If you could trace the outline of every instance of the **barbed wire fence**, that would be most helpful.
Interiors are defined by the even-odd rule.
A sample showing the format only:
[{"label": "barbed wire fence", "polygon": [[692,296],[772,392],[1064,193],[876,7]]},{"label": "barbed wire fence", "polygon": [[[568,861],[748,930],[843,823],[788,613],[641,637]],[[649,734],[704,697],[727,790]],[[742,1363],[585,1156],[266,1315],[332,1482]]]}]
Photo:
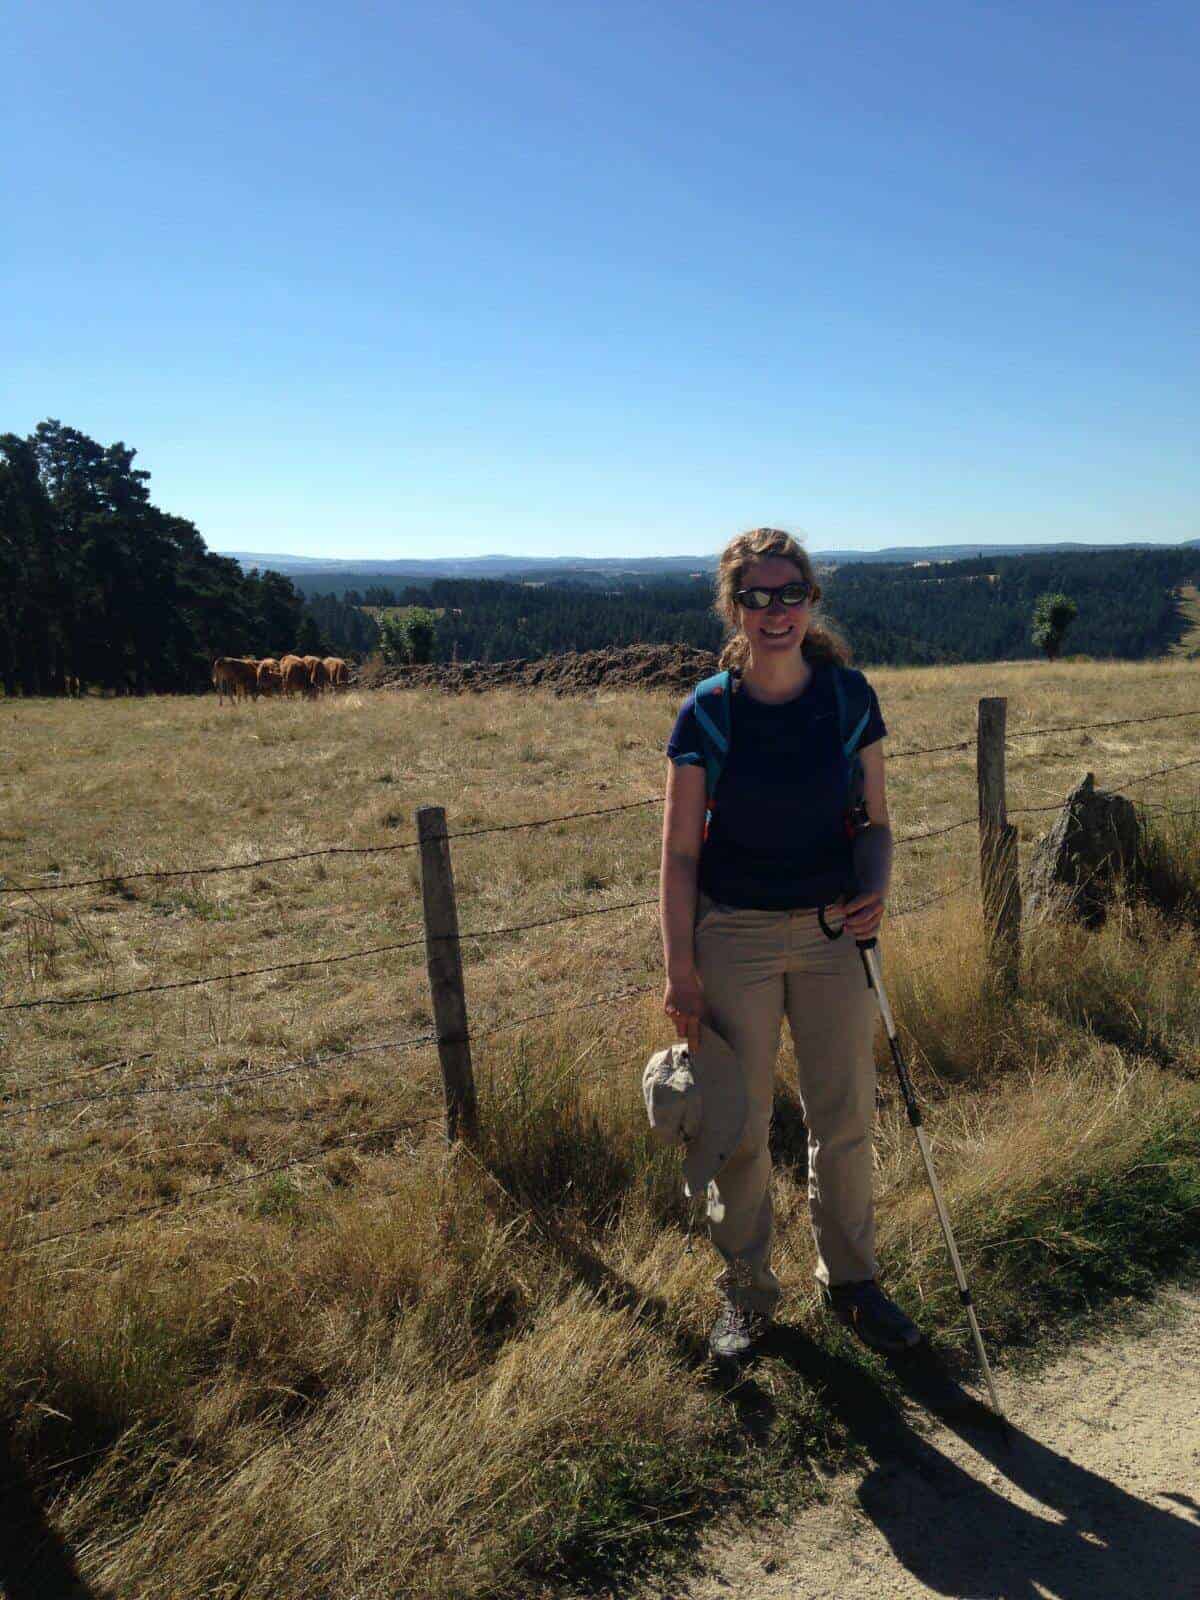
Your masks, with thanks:
[{"label": "barbed wire fence", "polygon": [[[80,1111],[110,1103],[231,1093],[245,1087],[334,1071],[358,1056],[436,1046],[442,1075],[444,1111],[395,1123],[396,1133],[443,1121],[448,1138],[473,1140],[479,1134],[470,1046],[502,1032],[648,995],[662,979],[627,987],[593,999],[544,1008],[472,1030],[468,1024],[462,965],[462,946],[658,904],[657,895],[502,926],[459,931],[449,848],[451,842],[605,817],[664,803],[661,794],[611,806],[451,831],[442,807],[424,807],[418,814],[418,838],[378,845],[332,845],[230,862],[109,872],[48,883],[0,882],[0,895],[39,897],[57,892],[218,874],[319,858],[420,852],[424,921],[423,937],[166,982],[67,996],[41,996],[0,1003],[0,1013],[109,1004],[133,997],[234,982],[274,973],[329,966],[425,947],[435,1028],[402,1037],[363,1042],[263,1068],[166,1084],[127,1086],[0,1106],[0,1123],[17,1123],[56,1111]],[[1200,716],[1200,707],[1143,716],[1006,731],[1004,699],[981,700],[976,739],[892,752],[887,761],[977,750],[978,815],[896,837],[895,847],[915,846],[976,824],[979,828],[981,895],[990,955],[1000,974],[1013,973],[1013,939],[1019,939],[1020,907],[1015,830],[1008,818],[1062,810],[1063,802],[1007,808],[1003,756],[1011,740],[1129,726]],[[31,1240],[21,1248],[29,1251],[195,1203],[299,1167],[318,1165],[332,1152],[388,1135],[392,1125],[372,1127],[325,1145],[317,1152],[291,1157],[173,1199],[144,1205]],[[42,1088],[63,1087],[173,1052],[165,1048],[138,1052],[42,1083]],[[1117,793],[1200,765],[1199,756],[1127,778]],[[924,910],[964,892],[957,886],[888,911],[890,922]],[[1200,812],[1200,794],[1191,806],[1135,800],[1140,809],[1195,818]]]},{"label": "barbed wire fence", "polygon": [[[197,864],[174,868],[117,869],[85,878],[63,879],[39,884],[0,881],[0,896],[45,894],[83,888],[112,887],[144,880],[161,880],[239,872],[265,866],[292,863],[327,856],[370,856],[412,851],[420,848],[420,838],[383,844],[361,845],[330,845],[232,862]],[[455,841],[610,815],[662,804],[661,793],[616,805],[450,832],[447,836]],[[1179,711],[1155,713],[1148,716],[1083,723],[1071,723],[1007,731],[1007,739],[1039,737],[1062,732],[1097,730],[1200,716],[1200,707]],[[924,755],[961,752],[974,748],[977,740],[966,739],[947,744],[913,748],[887,753],[888,763]],[[1166,768],[1129,781],[1138,782],[1178,768]],[[1200,765],[1199,759],[1180,766]],[[973,819],[965,819],[954,827],[965,825]]]}]

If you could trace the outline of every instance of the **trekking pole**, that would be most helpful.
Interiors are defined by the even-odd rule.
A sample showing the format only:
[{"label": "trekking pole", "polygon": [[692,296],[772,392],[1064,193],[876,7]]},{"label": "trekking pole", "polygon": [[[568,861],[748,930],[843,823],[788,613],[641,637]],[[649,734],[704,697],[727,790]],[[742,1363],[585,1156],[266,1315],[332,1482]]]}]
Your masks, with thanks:
[{"label": "trekking pole", "polygon": [[[921,1114],[896,1033],[896,1023],[879,968],[879,941],[873,937],[855,940],[867,978],[867,987],[875,994],[904,1101],[925,1169],[942,1232],[958,1284],[958,1297],[963,1304],[992,1402],[992,1408],[1007,1430],[1008,1420],[1002,1409],[975,1312],[975,1307],[950,1223],[950,1218],[929,1150],[929,1143],[921,1122]],[[825,918],[825,906],[817,909],[817,920],[826,939],[841,939],[845,928],[831,928]]]},{"label": "trekking pole", "polygon": [[876,938],[855,941],[866,972],[868,985],[875,993],[909,1120],[915,1133],[947,1248],[991,1399],[993,1410],[1007,1428],[1007,1421],[1002,1410],[970,1293],[940,1186],[933,1167],[930,1150],[921,1115],[899,1044],[893,1016],[880,972]]}]

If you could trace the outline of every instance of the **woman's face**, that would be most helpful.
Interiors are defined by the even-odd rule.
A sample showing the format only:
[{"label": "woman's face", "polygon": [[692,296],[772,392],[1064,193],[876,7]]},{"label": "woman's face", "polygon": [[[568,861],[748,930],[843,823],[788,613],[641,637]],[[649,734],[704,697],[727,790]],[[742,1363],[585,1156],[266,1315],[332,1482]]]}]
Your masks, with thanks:
[{"label": "woman's face", "polygon": [[[784,606],[776,594],[767,609],[751,610],[743,606],[738,606],[740,624],[749,641],[753,656],[760,660],[786,655],[799,650],[808,627],[816,594],[799,606]],[[804,574],[796,564],[785,557],[758,558],[745,569],[739,588],[761,587],[774,588],[790,583],[805,581]]]}]

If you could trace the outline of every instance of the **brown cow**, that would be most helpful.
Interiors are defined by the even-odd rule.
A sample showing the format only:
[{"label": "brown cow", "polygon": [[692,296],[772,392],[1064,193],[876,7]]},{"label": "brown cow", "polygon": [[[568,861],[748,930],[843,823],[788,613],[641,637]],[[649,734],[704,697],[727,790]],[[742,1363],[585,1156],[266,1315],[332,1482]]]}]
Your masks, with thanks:
[{"label": "brown cow", "polygon": [[312,675],[314,666],[321,659],[313,655],[306,655],[300,658],[303,663],[306,675],[307,691],[310,695],[316,693],[313,687]]},{"label": "brown cow", "polygon": [[258,663],[257,679],[258,683],[258,692],[263,695],[274,695],[282,692],[282,676],[279,662],[273,658],[265,658]]},{"label": "brown cow", "polygon": [[235,705],[238,698],[257,694],[257,664],[235,658],[219,657],[213,662],[212,681],[218,691],[219,703],[223,703],[226,693]]},{"label": "brown cow", "polygon": [[321,694],[328,685],[329,681],[325,663],[321,658],[305,658],[308,668],[308,677],[309,691],[314,698]]},{"label": "brown cow", "polygon": [[290,697],[295,693],[306,694],[308,689],[308,673],[303,661],[295,656],[287,656],[281,659],[280,667],[284,694]]},{"label": "brown cow", "polygon": [[330,688],[334,690],[345,690],[349,683],[349,672],[348,665],[344,659],[340,658],[326,657],[324,663]]},{"label": "brown cow", "polygon": [[288,674],[292,665],[299,662],[300,658],[290,652],[279,657],[279,668],[284,692],[290,695],[289,679]]}]

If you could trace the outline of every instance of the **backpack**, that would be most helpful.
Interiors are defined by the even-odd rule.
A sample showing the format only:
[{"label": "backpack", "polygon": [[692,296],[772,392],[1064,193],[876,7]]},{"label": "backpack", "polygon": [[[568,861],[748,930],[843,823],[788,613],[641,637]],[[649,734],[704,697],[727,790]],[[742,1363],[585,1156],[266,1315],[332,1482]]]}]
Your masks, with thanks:
[{"label": "backpack", "polygon": [[[844,825],[847,837],[853,839],[863,820],[864,778],[858,745],[870,716],[870,700],[866,680],[860,672],[835,664],[832,668],[845,777],[846,806]],[[694,692],[694,709],[701,740],[706,779],[706,811],[704,836],[707,840],[716,789],[729,751],[732,719],[731,713],[732,673],[727,668],[698,683]]]}]

